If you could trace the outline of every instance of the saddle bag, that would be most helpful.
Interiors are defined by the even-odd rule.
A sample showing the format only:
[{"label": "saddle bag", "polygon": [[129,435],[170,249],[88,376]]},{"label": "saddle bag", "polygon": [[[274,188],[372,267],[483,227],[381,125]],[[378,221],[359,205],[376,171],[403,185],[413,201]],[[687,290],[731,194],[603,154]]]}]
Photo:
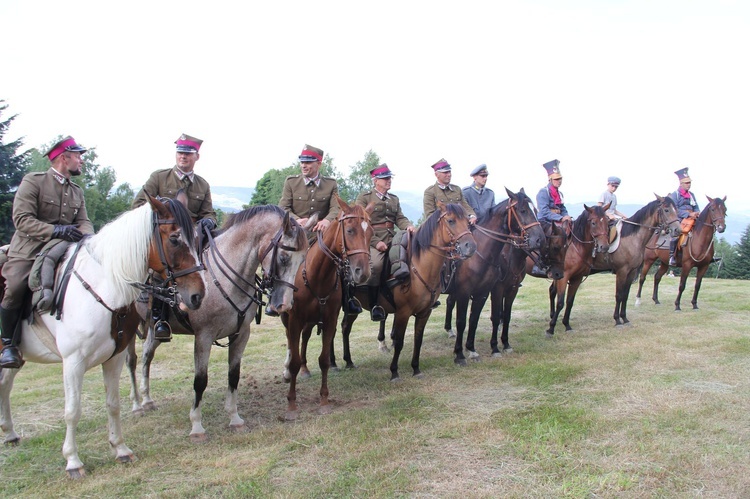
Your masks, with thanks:
[{"label": "saddle bag", "polygon": [[689,233],[692,229],[694,225],[695,221],[693,218],[687,217],[683,219],[680,222],[682,233],[685,234]]},{"label": "saddle bag", "polygon": [[67,250],[70,243],[64,241],[60,239],[53,239],[46,244],[37,256],[30,273],[28,280],[29,287],[32,292],[32,309],[34,308],[41,312],[49,310],[53,303],[55,279],[55,272],[57,265]]}]

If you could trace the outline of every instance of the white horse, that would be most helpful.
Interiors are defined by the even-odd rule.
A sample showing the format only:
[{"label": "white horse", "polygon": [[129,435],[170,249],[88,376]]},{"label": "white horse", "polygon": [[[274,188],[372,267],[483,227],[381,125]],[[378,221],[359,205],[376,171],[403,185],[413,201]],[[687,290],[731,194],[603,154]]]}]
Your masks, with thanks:
[{"label": "white horse", "polygon": [[[76,428],[81,415],[81,394],[84,372],[101,364],[105,383],[110,444],[119,462],[131,462],[136,458],[123,440],[120,419],[119,380],[125,356],[124,350],[137,325],[137,316],[132,305],[140,293],[138,286],[146,282],[150,269],[165,279],[178,275],[175,291],[188,308],[198,308],[206,291],[201,271],[184,274],[191,269],[200,270],[198,257],[194,246],[193,227],[186,209],[180,202],[149,199],[149,204],[123,214],[96,234],[81,241],[79,248],[72,244],[60,265],[57,280],[58,285],[71,258],[75,257],[59,320],[52,314],[34,312],[32,324],[22,319],[22,335],[19,347],[26,361],[42,363],[62,362],[65,397],[65,418],[67,429],[62,451],[67,461],[66,470],[71,479],[85,476],[84,466],[77,453]],[[5,434],[5,444],[16,445],[21,439],[15,431],[11,415],[10,395],[14,379],[20,369],[0,369],[0,426]]]}]

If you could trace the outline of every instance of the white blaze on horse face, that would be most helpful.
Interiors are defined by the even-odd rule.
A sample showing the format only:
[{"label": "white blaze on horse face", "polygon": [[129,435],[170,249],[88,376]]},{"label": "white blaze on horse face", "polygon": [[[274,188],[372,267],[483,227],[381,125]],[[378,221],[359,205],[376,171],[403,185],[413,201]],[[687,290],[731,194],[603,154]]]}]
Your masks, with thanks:
[{"label": "white blaze on horse face", "polygon": [[366,232],[368,225],[368,223],[366,221],[362,221],[361,226],[364,232],[365,230]]}]

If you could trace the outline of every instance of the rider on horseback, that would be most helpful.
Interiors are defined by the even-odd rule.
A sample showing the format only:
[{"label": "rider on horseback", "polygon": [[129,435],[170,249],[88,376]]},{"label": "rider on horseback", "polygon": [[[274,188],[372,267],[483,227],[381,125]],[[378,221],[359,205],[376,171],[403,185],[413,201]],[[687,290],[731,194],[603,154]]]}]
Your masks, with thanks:
[{"label": "rider on horseback", "polygon": [[3,349],[0,355],[0,368],[18,368],[24,363],[17,346],[20,339],[19,325],[25,296],[28,289],[28,278],[37,254],[50,239],[60,239],[71,242],[77,242],[86,234],[94,234],[94,228],[88,217],[82,188],[70,181],[70,177],[80,175],[82,163],[81,154],[87,150],[77,144],[73,138],[68,136],[55,144],[46,154],[52,166],[45,172],[28,173],[22,181],[13,200],[13,221],[16,231],[13,235],[8,253],[8,260],[2,268],[2,274],[6,281],[4,296],[0,305],[0,317]]},{"label": "rider on horseback", "polygon": [[[398,197],[390,193],[392,173],[386,164],[384,163],[370,171],[374,186],[372,190],[361,193],[357,198],[355,204],[366,207],[370,204],[374,206],[370,219],[374,232],[370,245],[371,276],[367,283],[371,314],[371,319],[376,322],[385,321],[385,311],[378,303],[380,280],[385,257],[391,245],[395,233],[394,227],[414,233],[414,227],[407,217],[403,214]],[[408,269],[408,263],[402,261],[402,266]]]},{"label": "rider on horseback", "polygon": [[[204,178],[194,173],[195,162],[200,158],[199,151],[203,141],[183,133],[175,142],[176,146],[176,165],[171,168],[158,170],[152,173],[148,180],[136,197],[132,204],[133,209],[147,203],[146,192],[153,197],[163,197],[174,199],[180,189],[184,191],[188,199],[188,207],[192,220],[200,224],[200,232],[203,236],[203,229],[212,230],[217,227],[217,216],[212,204],[210,186]],[[169,315],[169,305],[165,302],[154,298],[152,305],[152,318],[154,325],[154,337],[160,341],[165,342],[171,341],[171,328],[168,323]]]},{"label": "rider on horseback", "polygon": [[[562,183],[562,177],[559,167],[560,161],[556,159],[549,162],[542,164],[548,175],[548,184],[539,191],[536,198],[538,213],[537,218],[543,227],[553,223],[573,220],[564,204],[564,198],[562,193],[559,189]],[[535,264],[532,270],[532,275],[539,277],[547,277],[547,272],[548,262],[541,262]]]},{"label": "rider on horseback", "polygon": [[[691,179],[688,174],[688,167],[675,171],[680,183],[679,188],[669,195],[675,203],[678,214],[681,221],[682,233],[686,234],[690,232],[695,220],[700,215],[700,210],[694,193],[690,192],[691,183]],[[668,266],[677,266],[675,255],[680,235],[671,238],[670,242],[669,259]]]}]

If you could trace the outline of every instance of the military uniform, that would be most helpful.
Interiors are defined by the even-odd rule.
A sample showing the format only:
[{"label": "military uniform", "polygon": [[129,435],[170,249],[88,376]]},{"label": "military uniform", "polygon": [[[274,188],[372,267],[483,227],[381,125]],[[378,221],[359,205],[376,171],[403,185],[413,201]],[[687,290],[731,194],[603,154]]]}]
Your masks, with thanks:
[{"label": "military uniform", "polygon": [[55,224],[77,225],[82,234],[94,234],[94,228],[87,214],[82,188],[51,168],[44,172],[36,172],[28,174],[24,177],[15,195],[13,206],[13,220],[16,230],[12,238],[8,253],[9,260],[3,267],[2,273],[6,280],[6,288],[2,306],[7,309],[14,309],[20,307],[27,288],[27,279],[36,256],[45,244],[51,240]]},{"label": "military uniform", "polygon": [[158,196],[174,199],[181,188],[188,197],[188,209],[194,222],[207,218],[216,223],[216,213],[213,207],[210,187],[207,181],[193,172],[192,181],[185,175],[181,180],[176,167],[154,171],[136,197],[132,204],[132,209],[147,203],[146,192],[153,197]]},{"label": "military uniform", "polygon": [[398,197],[390,193],[382,197],[374,189],[369,191],[361,193],[356,200],[355,204],[365,207],[372,203],[373,210],[370,216],[370,221],[374,231],[370,244],[370,253],[372,272],[368,285],[375,286],[379,283],[386,252],[381,252],[375,248],[378,242],[383,242],[390,246],[394,236],[396,227],[403,230],[412,225],[409,219],[403,214]]},{"label": "military uniform", "polygon": [[331,177],[320,176],[318,185],[311,181],[307,186],[305,177],[300,174],[288,176],[285,180],[279,206],[291,215],[293,219],[308,218],[315,213],[319,213],[319,220],[326,219],[333,222],[340,210],[338,203],[334,201],[333,197],[338,194],[338,188],[336,180]]},{"label": "military uniform", "polygon": [[450,184],[443,189],[437,182],[425,190],[423,199],[424,213],[424,218],[426,219],[437,210],[437,202],[461,204],[469,217],[476,217],[474,210],[466,201],[463,195],[462,189],[456,185]]}]

